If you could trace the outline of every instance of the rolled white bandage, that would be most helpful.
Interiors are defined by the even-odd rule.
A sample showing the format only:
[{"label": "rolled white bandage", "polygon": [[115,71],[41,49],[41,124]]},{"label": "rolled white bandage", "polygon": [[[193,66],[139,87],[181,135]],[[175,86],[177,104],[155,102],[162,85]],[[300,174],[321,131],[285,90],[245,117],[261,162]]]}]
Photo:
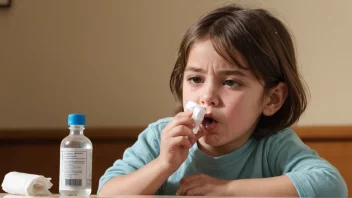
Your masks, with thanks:
[{"label": "rolled white bandage", "polygon": [[34,196],[38,195],[47,196],[52,195],[50,191],[48,190],[54,185],[50,182],[51,178],[45,178],[44,176],[17,172],[10,172],[5,175],[2,185],[2,189],[6,192],[10,194],[22,195],[29,196]]},{"label": "rolled white bandage", "polygon": [[191,110],[193,112],[192,117],[195,122],[196,126],[193,129],[193,133],[195,134],[199,133],[198,132],[199,127],[203,120],[206,112],[205,108],[198,104],[194,102],[190,101],[185,105],[184,110],[184,111]]}]

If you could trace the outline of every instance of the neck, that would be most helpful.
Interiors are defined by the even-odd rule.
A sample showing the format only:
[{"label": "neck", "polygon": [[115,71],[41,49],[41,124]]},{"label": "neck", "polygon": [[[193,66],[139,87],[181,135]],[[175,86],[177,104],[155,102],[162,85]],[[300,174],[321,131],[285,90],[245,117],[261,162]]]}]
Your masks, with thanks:
[{"label": "neck", "polygon": [[218,157],[232,152],[236,150],[246,143],[250,138],[251,137],[251,133],[247,133],[242,136],[236,139],[231,142],[226,143],[223,145],[213,145],[207,144],[207,139],[211,138],[215,138],[213,137],[201,137],[197,143],[199,149],[206,154],[213,157]]}]

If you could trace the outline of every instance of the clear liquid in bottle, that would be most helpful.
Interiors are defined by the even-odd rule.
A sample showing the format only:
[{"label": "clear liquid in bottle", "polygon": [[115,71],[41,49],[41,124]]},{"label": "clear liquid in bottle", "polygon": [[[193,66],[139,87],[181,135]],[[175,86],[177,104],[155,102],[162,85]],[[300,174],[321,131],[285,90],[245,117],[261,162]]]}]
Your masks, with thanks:
[{"label": "clear liquid in bottle", "polygon": [[70,114],[68,118],[69,130],[70,128],[70,134],[62,140],[60,147],[60,172],[59,191],[62,196],[89,196],[91,193],[92,169],[92,153],[93,147],[91,142],[84,134],[84,127],[86,123],[85,115],[81,114]]}]

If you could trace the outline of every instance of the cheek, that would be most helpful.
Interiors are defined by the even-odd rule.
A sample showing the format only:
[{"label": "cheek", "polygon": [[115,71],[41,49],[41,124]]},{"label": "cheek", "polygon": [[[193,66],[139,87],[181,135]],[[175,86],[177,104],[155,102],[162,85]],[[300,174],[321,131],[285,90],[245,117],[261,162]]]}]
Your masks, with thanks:
[{"label": "cheek", "polygon": [[244,100],[244,98],[240,96],[234,96],[227,102],[226,102],[227,104],[225,108],[226,113],[227,117],[231,120],[235,119],[237,120],[243,117],[243,113],[245,112],[246,106],[246,100]]},{"label": "cheek", "polygon": [[232,96],[228,101],[226,107],[226,115],[229,120],[234,122],[238,125],[239,124],[243,125],[245,123],[250,123],[258,117],[261,111],[260,108],[260,104],[258,98],[258,97],[251,96],[244,93],[243,93]]},{"label": "cheek", "polygon": [[182,92],[183,100],[183,105],[184,105],[189,101],[195,101],[194,99],[194,95],[195,95],[192,90],[191,87],[187,84],[188,83],[184,81],[183,84]]}]

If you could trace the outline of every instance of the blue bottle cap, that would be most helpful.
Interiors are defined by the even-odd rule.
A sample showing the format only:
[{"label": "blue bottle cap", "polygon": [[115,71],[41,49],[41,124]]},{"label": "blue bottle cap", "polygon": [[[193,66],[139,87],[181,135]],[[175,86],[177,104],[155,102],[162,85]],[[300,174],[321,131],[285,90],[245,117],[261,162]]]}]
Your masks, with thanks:
[{"label": "blue bottle cap", "polygon": [[68,125],[86,125],[86,118],[84,114],[69,114],[68,119]]}]

